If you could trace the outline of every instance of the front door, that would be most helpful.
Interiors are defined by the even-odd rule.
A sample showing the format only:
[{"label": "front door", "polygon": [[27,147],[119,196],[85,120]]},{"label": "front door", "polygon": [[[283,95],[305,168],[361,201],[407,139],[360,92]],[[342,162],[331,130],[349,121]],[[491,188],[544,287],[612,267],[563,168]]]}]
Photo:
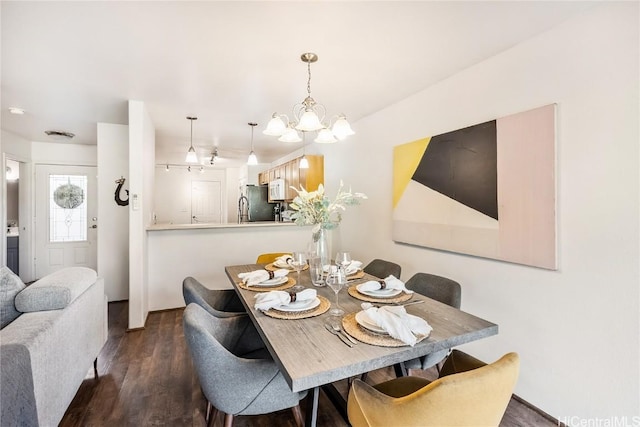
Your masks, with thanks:
[{"label": "front door", "polygon": [[40,278],[63,267],[80,266],[97,269],[97,209],[96,196],[97,190],[96,167],[86,166],[46,165],[36,165],[35,277]]},{"label": "front door", "polygon": [[192,181],[192,213],[192,223],[221,223],[221,181]]}]

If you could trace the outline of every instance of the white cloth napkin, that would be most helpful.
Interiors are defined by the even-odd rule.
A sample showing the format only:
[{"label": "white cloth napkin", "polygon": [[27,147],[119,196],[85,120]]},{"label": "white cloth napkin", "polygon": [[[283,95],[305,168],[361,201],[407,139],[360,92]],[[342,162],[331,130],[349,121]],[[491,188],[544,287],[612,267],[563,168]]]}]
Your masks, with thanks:
[{"label": "white cloth napkin", "polygon": [[[405,287],[405,283],[391,275],[384,279],[385,285],[385,289],[394,289],[401,290],[408,294],[412,294],[414,291],[409,290]],[[357,286],[358,291],[374,291],[381,290],[381,284],[379,281],[371,280]]]},{"label": "white cloth napkin", "polygon": [[292,268],[291,263],[293,259],[291,255],[290,254],[286,254],[279,257],[277,257],[273,263],[274,266],[282,268]]},{"label": "white cloth napkin", "polygon": [[378,326],[385,330],[390,336],[399,340],[408,345],[413,346],[417,343],[417,339],[416,335],[429,335],[433,328],[422,318],[407,313],[405,308],[401,306],[385,306],[377,308],[368,303],[363,303],[361,306],[371,320]]},{"label": "white cloth napkin", "polygon": [[[262,269],[244,273],[239,273],[238,276],[246,286],[250,286],[255,285],[261,283],[270,279],[269,271]],[[289,271],[285,269],[279,269],[273,272],[273,278],[283,277],[288,275]]]},{"label": "white cloth napkin", "polygon": [[[285,291],[269,291],[271,292],[260,293],[255,296],[256,302],[254,306],[257,310],[267,311],[271,308],[290,303],[291,301],[291,294]],[[315,289],[306,289],[295,294],[296,298],[296,302],[316,299],[317,293]]]}]

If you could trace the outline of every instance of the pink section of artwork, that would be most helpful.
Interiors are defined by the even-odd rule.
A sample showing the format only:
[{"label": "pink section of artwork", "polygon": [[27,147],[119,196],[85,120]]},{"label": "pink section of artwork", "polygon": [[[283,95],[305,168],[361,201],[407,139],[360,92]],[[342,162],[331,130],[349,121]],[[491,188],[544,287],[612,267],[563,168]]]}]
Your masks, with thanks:
[{"label": "pink section of artwork", "polygon": [[557,269],[556,249],[555,183],[555,105],[550,105],[502,118],[497,120],[497,147],[499,231],[499,258],[512,262],[552,269]]}]

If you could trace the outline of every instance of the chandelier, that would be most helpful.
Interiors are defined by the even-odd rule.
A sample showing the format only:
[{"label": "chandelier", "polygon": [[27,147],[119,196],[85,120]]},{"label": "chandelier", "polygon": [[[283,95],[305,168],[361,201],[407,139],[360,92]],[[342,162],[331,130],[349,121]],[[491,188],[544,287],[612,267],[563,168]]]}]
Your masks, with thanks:
[{"label": "chandelier", "polygon": [[302,53],[301,60],[307,64],[308,73],[307,96],[302,103],[296,104],[293,108],[293,114],[291,119],[284,114],[273,113],[272,117],[263,133],[267,135],[278,136],[278,140],[284,142],[298,142],[302,140],[298,131],[307,132],[318,131],[317,136],[314,141],[320,143],[331,143],[341,140],[355,133],[351,128],[344,114],[333,116],[329,121],[325,123],[326,110],[324,105],[317,103],[311,96],[311,63],[318,61],[318,56],[314,53]]}]

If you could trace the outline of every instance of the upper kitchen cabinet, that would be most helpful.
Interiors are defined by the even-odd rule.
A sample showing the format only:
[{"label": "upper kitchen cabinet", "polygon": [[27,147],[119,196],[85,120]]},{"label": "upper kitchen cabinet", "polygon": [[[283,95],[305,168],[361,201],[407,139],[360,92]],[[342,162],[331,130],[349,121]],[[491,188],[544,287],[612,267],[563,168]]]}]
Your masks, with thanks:
[{"label": "upper kitchen cabinet", "polygon": [[[299,169],[301,157],[296,158],[283,164],[274,167],[259,174],[259,183],[263,185],[268,183],[277,179],[283,179],[285,182],[285,188],[283,201],[291,201],[297,196],[297,192],[290,187],[298,188],[303,187],[308,191],[313,191],[317,189],[319,184],[324,183],[324,156],[318,155],[306,155],[309,165],[309,169]],[[279,201],[274,198],[269,201]]]}]

